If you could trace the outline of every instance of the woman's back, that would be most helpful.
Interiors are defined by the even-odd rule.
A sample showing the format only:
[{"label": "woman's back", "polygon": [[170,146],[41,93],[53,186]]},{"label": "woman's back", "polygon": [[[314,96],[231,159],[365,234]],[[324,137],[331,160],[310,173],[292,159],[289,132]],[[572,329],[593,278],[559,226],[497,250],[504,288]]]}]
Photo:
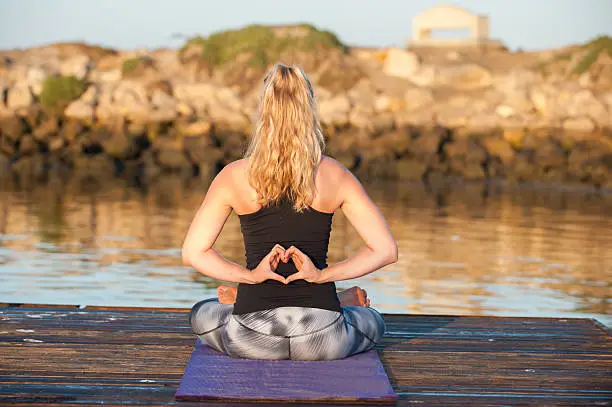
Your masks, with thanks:
[{"label": "woman's back", "polygon": [[[277,243],[284,247],[296,246],[309,257],[317,268],[322,269],[327,268],[327,254],[334,211],[328,212],[316,209],[312,205],[301,213],[294,210],[292,202],[285,198],[277,205],[262,207],[252,212],[238,214],[244,241],[247,269],[255,268]],[[287,285],[274,280],[268,280],[259,284],[240,284],[233,314],[240,314],[283,306],[297,306],[318,308],[339,311],[340,306],[336,293],[335,283],[313,284],[300,279]],[[329,182],[329,170],[324,163],[323,169],[317,172],[318,186],[322,196],[328,197],[334,193]],[[279,264],[276,273],[286,277],[298,271],[293,261]],[[248,185],[239,185],[236,196],[245,197],[251,196]],[[314,201],[318,203],[323,200],[318,195]],[[324,175],[328,175],[327,181]]]}]

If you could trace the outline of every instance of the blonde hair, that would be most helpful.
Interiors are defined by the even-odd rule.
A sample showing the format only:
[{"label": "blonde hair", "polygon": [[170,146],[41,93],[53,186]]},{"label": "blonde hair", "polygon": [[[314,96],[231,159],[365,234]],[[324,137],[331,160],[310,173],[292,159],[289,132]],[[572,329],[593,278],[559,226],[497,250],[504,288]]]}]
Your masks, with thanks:
[{"label": "blonde hair", "polygon": [[299,212],[308,207],[313,200],[316,191],[315,182],[316,170],[320,162],[325,146],[325,142],[316,110],[316,103],[312,85],[306,74],[300,67],[294,65],[288,66],[277,62],[265,77],[256,128],[245,153],[249,160],[247,173],[250,185],[257,191],[258,201],[262,206],[278,203],[282,199],[286,198],[293,202],[294,209]]}]

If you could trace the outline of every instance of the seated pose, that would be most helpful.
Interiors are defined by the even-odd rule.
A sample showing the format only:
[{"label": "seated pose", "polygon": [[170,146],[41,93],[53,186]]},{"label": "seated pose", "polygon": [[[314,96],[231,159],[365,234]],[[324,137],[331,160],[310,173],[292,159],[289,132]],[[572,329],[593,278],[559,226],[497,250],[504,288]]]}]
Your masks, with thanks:
[{"label": "seated pose", "polygon": [[[325,142],[317,115],[313,87],[301,67],[276,64],[265,77],[256,128],[244,157],[225,166],[214,178],[191,224],[183,245],[183,263],[212,278],[237,283],[237,288],[220,286],[217,297],[200,301],[192,307],[189,318],[193,330],[205,344],[232,357],[256,359],[329,360],[342,358],[372,349],[382,338],[385,331],[384,317],[371,307],[364,290],[354,287],[338,294],[334,282],[360,277],[397,261],[397,245],[385,220],[356,177],[337,161],[323,154]],[[328,267],[326,261],[333,214],[337,209],[341,210],[365,243],[364,247],[348,259]],[[246,251],[246,268],[226,259],[212,248],[232,209],[238,215]]]}]

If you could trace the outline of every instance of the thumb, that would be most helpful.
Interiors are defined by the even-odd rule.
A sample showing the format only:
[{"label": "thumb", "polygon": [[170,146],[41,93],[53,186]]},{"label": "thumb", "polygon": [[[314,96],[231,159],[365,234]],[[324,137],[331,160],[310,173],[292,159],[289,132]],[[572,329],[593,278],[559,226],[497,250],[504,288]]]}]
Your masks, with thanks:
[{"label": "thumb", "polygon": [[296,280],[303,279],[303,277],[302,272],[299,272],[292,274],[285,278],[286,284]]}]

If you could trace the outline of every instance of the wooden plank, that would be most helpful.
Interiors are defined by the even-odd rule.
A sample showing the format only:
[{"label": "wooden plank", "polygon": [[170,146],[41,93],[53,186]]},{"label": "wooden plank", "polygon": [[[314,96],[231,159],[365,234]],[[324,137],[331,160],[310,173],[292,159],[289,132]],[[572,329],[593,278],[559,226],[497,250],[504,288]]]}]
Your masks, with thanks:
[{"label": "wooden plank", "polygon": [[[609,329],[595,320],[584,318],[537,318],[434,315],[386,315],[388,334],[377,349],[392,384],[401,397],[397,405],[589,405],[612,406],[612,338]],[[113,308],[83,309],[73,306],[5,306],[0,308],[0,404],[25,405],[105,404],[176,405],[173,397],[194,344],[195,336],[188,325],[186,309]],[[209,402],[205,405],[225,406],[229,404]],[[35,339],[43,342],[28,342],[24,339]],[[184,407],[192,403],[180,402]]]}]

